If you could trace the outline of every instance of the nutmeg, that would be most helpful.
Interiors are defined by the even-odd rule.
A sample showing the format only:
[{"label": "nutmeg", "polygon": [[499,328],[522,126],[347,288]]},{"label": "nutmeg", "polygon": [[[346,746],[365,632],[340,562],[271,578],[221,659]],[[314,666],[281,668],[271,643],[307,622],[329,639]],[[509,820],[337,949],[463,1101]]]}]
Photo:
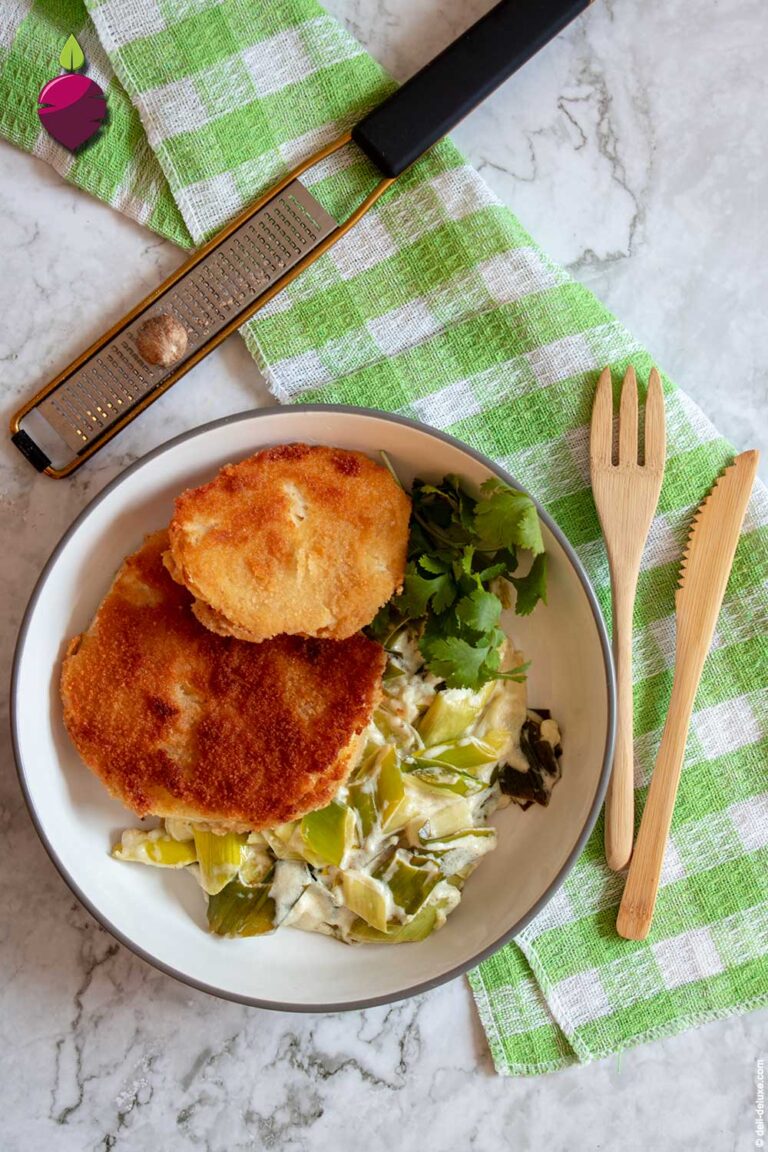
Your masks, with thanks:
[{"label": "nutmeg", "polygon": [[181,322],[171,314],[158,314],[146,321],[138,331],[136,342],[138,352],[147,364],[169,367],[179,361],[186,351],[188,340],[187,331]]}]

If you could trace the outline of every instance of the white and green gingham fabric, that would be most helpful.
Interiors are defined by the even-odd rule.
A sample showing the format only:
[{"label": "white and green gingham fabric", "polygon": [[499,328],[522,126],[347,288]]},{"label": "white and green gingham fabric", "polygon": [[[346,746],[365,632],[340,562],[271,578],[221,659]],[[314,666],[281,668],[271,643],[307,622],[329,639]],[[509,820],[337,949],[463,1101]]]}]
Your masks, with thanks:
[{"label": "white and green gingham fabric", "polygon": [[[552,264],[447,141],[410,170],[358,227],[243,329],[247,344],[280,401],[343,402],[398,411],[450,432],[496,459],[542,500],[576,548],[610,617],[608,569],[588,482],[587,424],[597,373],[609,363],[617,382],[630,359],[646,379],[651,358],[593,296]],[[380,68],[314,0],[87,0],[88,16],[80,0],[6,0],[0,30],[0,133],[53,164],[66,177],[181,245],[198,244],[299,160],[353,122],[392,87]],[[470,980],[499,1072],[536,1073],[601,1056],[718,1016],[768,1004],[768,497],[756,486],[696,707],[652,934],[643,944],[619,940],[613,928],[623,880],[606,870],[600,824],[560,892],[519,938],[471,973]],[[692,511],[733,452],[689,398],[665,379],[669,452],[667,473],[640,580],[635,635],[637,809],[642,809],[671,687],[674,646],[673,593],[681,547]],[[54,71],[62,41],[72,31],[79,37],[93,75],[107,91],[110,123],[75,159],[41,132],[35,111],[38,91]],[[310,175],[311,191],[338,217],[371,185],[374,173],[351,147]]]}]

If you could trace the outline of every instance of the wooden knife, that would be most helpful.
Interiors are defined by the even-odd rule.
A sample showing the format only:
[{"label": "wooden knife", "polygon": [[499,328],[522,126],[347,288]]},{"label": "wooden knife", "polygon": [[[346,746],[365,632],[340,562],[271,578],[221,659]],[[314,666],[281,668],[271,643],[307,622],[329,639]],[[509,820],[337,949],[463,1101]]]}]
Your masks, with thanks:
[{"label": "wooden knife", "polygon": [[676,648],[674,677],[669,709],[616,923],[617,933],[626,939],[643,940],[650,930],[678,786],[695,696],[715,629],[758,464],[759,452],[752,450],[739,454],[718,480],[695,514],[682,561],[676,600]]}]

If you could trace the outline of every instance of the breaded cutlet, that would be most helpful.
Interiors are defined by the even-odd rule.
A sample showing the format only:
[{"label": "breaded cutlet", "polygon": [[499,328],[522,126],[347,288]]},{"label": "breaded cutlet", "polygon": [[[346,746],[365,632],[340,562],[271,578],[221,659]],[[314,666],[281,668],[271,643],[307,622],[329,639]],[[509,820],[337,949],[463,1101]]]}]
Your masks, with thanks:
[{"label": "breaded cutlet", "polygon": [[125,560],[88,630],[71,642],[62,669],[61,690],[66,728],[82,758],[114,796],[139,815],[171,816],[254,830],[285,822],[329,803],[359,757],[362,735],[380,695],[385,656],[383,649],[359,633],[343,641],[283,636],[258,644],[220,637],[202,626],[192,613],[190,593],[172,580],[161,560],[169,542],[165,531],[148,536],[140,550]]},{"label": "breaded cutlet", "polygon": [[213,480],[178,497],[169,530],[170,546],[166,560],[170,573],[196,597],[194,610],[201,622],[217,633],[257,641],[283,633],[345,639],[370,623],[380,607],[401,587],[404,573],[411,501],[386,468],[362,453],[320,445],[288,444],[266,449],[239,463],[225,466]]}]

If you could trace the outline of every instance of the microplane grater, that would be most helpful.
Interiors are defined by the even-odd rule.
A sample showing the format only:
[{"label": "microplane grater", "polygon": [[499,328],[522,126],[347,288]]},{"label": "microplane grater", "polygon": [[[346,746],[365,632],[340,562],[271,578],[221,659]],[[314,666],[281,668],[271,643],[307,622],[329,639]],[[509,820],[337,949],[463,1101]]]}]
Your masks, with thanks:
[{"label": "microplane grater", "polygon": [[92,356],[39,405],[39,411],[69,447],[78,454],[95,436],[103,434],[118,417],[153,392],[169,372],[169,368],[145,362],[137,350],[136,335],[152,315],[170,315],[182,322],[188,339],[184,360],[209,343],[224,326],[235,319],[338,225],[297,180],[237,229],[204,260],[196,264]]},{"label": "microplane grater", "polygon": [[[345,132],[304,161],[209,242],[118,323],[27,402],[10,418],[11,439],[37,470],[57,479],[70,474],[224,339],[243,324],[350,229],[406,169],[592,2],[588,0],[502,0],[406,83]],[[342,223],[337,223],[297,178],[339,149],[353,142],[373,164],[380,177],[372,190]],[[71,457],[60,465],[55,462],[66,448]]]},{"label": "microplane grater", "polygon": [[[57,436],[73,454],[71,462],[75,467],[159,395],[267,299],[271,289],[282,282],[322,242],[339,229],[338,223],[297,179],[239,220],[210,247],[191,259],[109,333],[71,365],[36,404],[35,441],[21,428],[13,439],[34,463],[53,474],[75,470],[69,464],[63,469],[52,467],[49,456]],[[178,321],[186,334],[186,349],[172,365],[147,362],[140,353],[137,338],[149,320],[162,316]],[[50,428],[40,425],[40,416]]]}]

